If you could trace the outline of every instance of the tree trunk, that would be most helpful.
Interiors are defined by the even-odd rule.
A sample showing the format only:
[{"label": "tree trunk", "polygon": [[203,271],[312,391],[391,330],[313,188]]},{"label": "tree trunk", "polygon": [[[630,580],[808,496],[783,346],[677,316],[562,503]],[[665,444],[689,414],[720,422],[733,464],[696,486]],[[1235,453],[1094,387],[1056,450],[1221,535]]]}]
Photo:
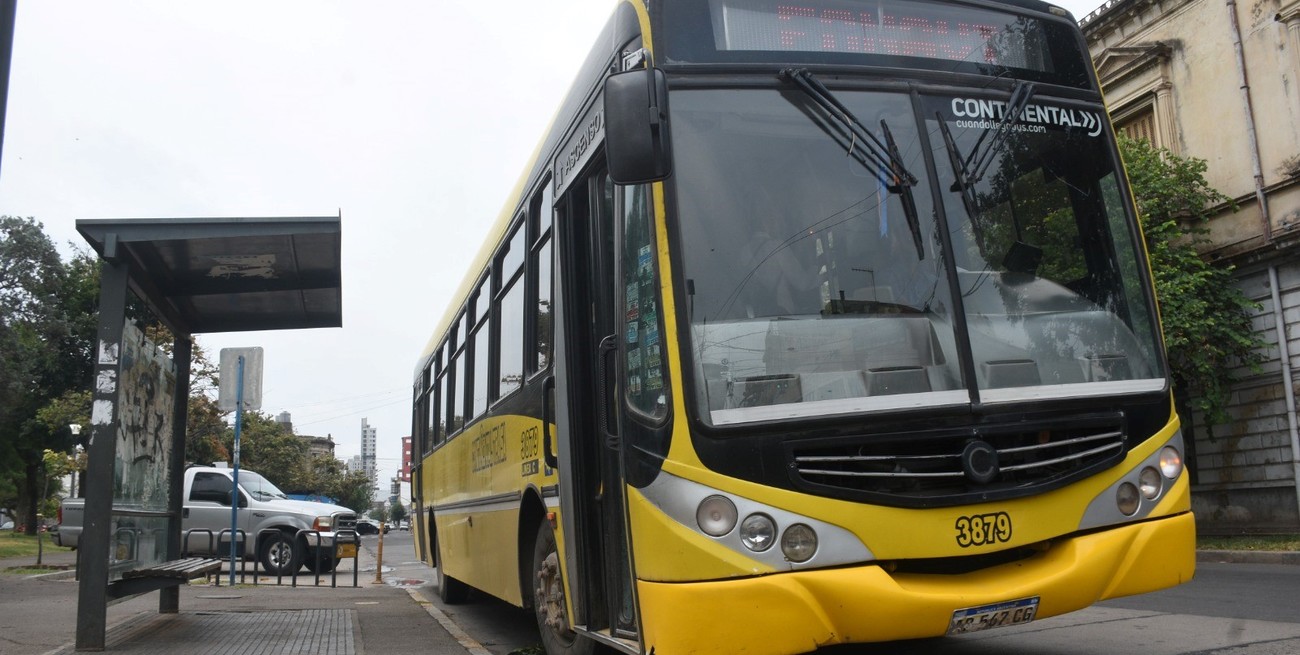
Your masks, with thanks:
[{"label": "tree trunk", "polygon": [[42,471],[41,464],[28,461],[24,465],[25,476],[20,501],[23,513],[23,520],[28,534],[35,534],[39,527],[37,517],[38,509],[41,501],[40,494],[40,478]]}]

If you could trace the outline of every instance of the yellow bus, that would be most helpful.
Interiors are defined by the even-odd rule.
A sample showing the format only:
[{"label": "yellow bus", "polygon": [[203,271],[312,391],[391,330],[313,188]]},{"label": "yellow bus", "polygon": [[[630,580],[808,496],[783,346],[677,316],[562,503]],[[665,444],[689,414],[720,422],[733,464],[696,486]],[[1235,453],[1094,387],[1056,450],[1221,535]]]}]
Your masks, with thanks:
[{"label": "yellow bus", "polygon": [[1036,0],[624,0],[616,8],[416,367],[413,415],[420,456],[413,484],[418,544],[446,602],[463,601],[471,588],[533,610],[548,654],[586,653],[602,646],[626,653],[801,653],[836,644],[964,634],[1076,611],[1098,601],[1178,585],[1194,573],[1194,521],[1150,274],[1133,204],[1084,39],[1068,11]]}]

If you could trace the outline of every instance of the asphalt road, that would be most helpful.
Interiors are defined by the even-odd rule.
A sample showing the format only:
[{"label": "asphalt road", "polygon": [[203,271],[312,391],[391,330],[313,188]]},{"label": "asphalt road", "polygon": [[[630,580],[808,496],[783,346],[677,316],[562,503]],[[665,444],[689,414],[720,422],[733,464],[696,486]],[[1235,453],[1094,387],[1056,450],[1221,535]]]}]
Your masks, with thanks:
[{"label": "asphalt road", "polygon": [[[818,651],[818,655],[1059,655],[1139,654],[1143,655],[1300,655],[1300,566],[1283,565],[1200,563],[1194,580],[1186,585],[1147,595],[1110,601],[1080,612],[1017,626],[950,638],[830,648]],[[473,594],[469,603],[446,607],[438,600],[432,570],[416,560],[410,533],[390,533],[385,540],[385,565],[394,569],[384,574],[391,585],[393,575],[406,579],[488,653],[503,655],[539,644],[531,614],[481,594]],[[375,537],[365,537],[368,546],[373,548]]]}]

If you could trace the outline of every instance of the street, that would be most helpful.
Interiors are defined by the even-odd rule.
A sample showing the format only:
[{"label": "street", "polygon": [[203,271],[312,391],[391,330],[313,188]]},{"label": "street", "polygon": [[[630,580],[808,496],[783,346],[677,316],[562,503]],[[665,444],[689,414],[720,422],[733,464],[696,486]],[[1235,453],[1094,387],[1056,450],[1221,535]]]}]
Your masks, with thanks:
[{"label": "street", "polygon": [[[1144,655],[1295,655],[1300,649],[1300,567],[1284,565],[1201,563],[1192,583],[1153,594],[1110,601],[1079,612],[1027,624],[958,637],[855,646],[842,646],[818,651],[818,655],[1083,655],[1140,653]],[[438,601],[432,571],[415,559],[411,535],[405,532],[386,535],[384,565],[394,569],[384,577],[392,585],[397,578],[408,582],[487,651],[499,655],[539,644],[531,614],[477,593],[465,605],[445,606]],[[373,551],[377,537],[363,538]]]}]

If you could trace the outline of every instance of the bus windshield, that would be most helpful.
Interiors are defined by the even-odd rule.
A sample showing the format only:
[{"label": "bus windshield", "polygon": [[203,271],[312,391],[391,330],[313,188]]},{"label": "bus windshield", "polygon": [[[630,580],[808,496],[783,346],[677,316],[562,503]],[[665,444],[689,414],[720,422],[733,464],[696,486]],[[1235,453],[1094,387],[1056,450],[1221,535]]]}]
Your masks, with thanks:
[{"label": "bus windshield", "polygon": [[[865,147],[852,132],[797,89],[681,89],[672,98],[677,193],[697,406],[708,424],[723,425],[833,414],[906,409],[1164,389],[1164,381],[1148,296],[1139,272],[1140,252],[1126,222],[1116,169],[1095,115],[1069,114],[1037,98],[1018,106],[1025,120],[1000,121],[1007,99],[921,98],[923,140],[913,100],[907,93],[836,90],[833,95],[875,136],[887,141],[917,183],[904,186],[853,154]],[[981,178],[968,173],[983,160]]]}]

